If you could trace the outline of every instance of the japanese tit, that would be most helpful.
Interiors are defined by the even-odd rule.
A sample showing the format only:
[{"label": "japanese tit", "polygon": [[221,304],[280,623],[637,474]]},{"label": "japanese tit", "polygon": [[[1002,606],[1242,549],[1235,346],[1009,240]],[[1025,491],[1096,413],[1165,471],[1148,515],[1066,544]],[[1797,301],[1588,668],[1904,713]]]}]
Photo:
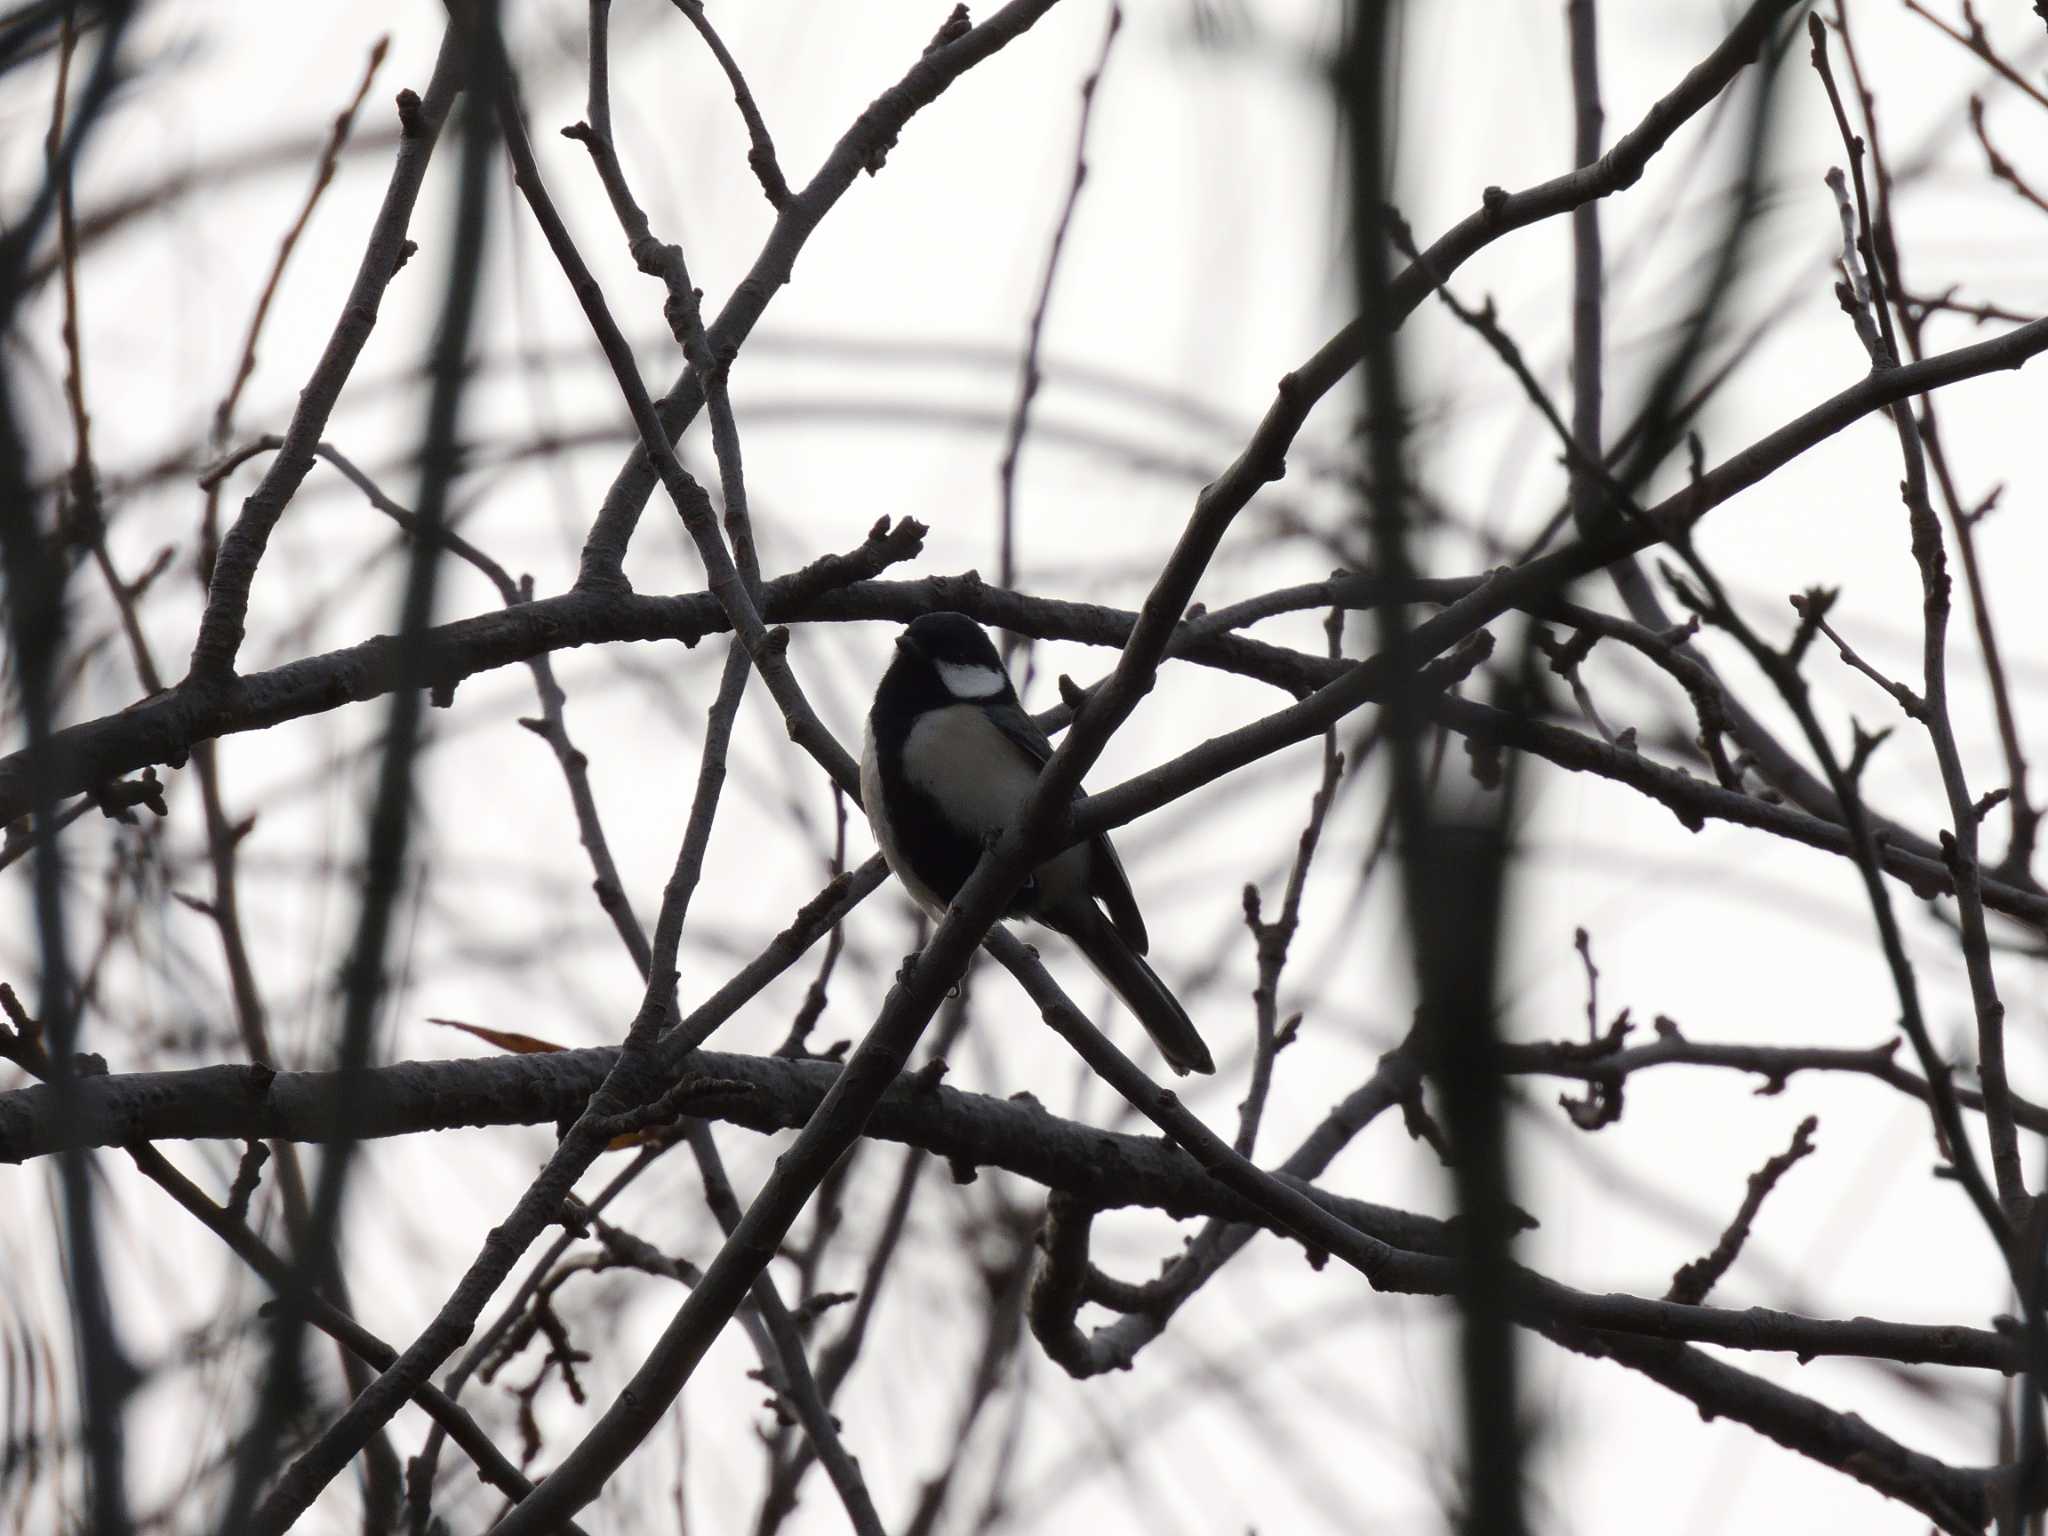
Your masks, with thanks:
[{"label": "japanese tit", "polygon": [[[869,714],[861,772],[862,801],[877,842],[889,866],[916,901],[938,918],[965,882],[990,839],[1004,831],[1025,802],[1053,749],[1048,738],[1021,706],[995,647],[972,618],[944,611],[915,619],[900,635]],[[1036,870],[1012,903],[1011,914],[1030,917],[1069,938],[1133,1012],[1176,1072],[1214,1072],[1212,1057],[1184,1010],[1144,959],[1147,932],[1122,866],[1104,835],[1061,852]]]}]

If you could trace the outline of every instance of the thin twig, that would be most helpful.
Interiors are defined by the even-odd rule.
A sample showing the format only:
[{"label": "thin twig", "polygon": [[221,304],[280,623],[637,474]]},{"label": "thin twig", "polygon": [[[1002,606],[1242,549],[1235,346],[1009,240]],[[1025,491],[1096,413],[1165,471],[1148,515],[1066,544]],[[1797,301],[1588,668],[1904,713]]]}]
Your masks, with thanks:
[{"label": "thin twig", "polygon": [[[736,526],[735,549],[729,550],[720,534],[708,495],[680,462],[648,394],[630,346],[547,192],[509,86],[495,102],[498,121],[513,163],[515,181],[578,298],[640,433],[643,452],[652,458],[662,482],[702,558],[708,584],[785,719],[791,738],[812,755],[835,781],[851,787],[858,777],[851,757],[817,717],[788,666],[786,630],[771,636],[760,615],[755,583],[735,560],[748,548],[743,522]],[[661,247],[644,231],[644,218],[630,238],[655,269],[681,281],[681,252],[673,246]],[[638,210],[624,202],[619,210],[623,220]],[[593,134],[584,141],[595,149],[600,143]],[[615,193],[623,193],[623,181],[614,181]]]},{"label": "thin twig", "polygon": [[2048,213],[2048,200],[2023,179],[2009,161],[1992,145],[1984,123],[1984,111],[1981,97],[1973,95],[1969,102],[1971,128],[1985,155],[1987,168],[1995,178],[2007,184],[2023,199],[2042,212]]},{"label": "thin twig", "polygon": [[[792,1405],[858,1536],[881,1536],[883,1528],[856,1462],[847,1452],[836,1421],[806,1359],[803,1340],[794,1319],[766,1272],[755,1279],[751,1294],[773,1344],[781,1376],[779,1388]],[[697,1159],[708,1204],[729,1238],[743,1216],[707,1126],[702,1120],[691,1120],[685,1130]]]},{"label": "thin twig", "polygon": [[245,631],[250,591],[270,535],[312,464],[313,450],[372,331],[383,294],[412,251],[405,231],[443,124],[459,87],[462,67],[455,26],[446,32],[425,98],[406,90],[399,93],[400,146],[379,213],[371,228],[352,288],[317,366],[302,389],[280,452],[205,566],[210,588],[191,658],[191,679],[200,686],[218,686],[232,679]]},{"label": "thin twig", "polygon": [[351,98],[334,120],[327,141],[315,167],[313,182],[293,222],[286,229],[250,317],[239,360],[232,381],[215,409],[210,437],[217,448],[232,438],[234,414],[243,388],[255,370],[258,343],[288,262],[336,171],[355,120],[389,50],[389,34],[379,36],[371,47],[363,75]]},{"label": "thin twig", "polygon": [[[898,83],[880,94],[843,134],[811,180],[788,200],[754,262],[707,331],[711,354],[727,358],[735,356],[775,295],[791,278],[795,261],[817,226],[862,173],[876,174],[906,123],[966,73],[1030,29],[1057,0],[1010,0],[987,19],[925,53]],[[623,586],[622,566],[643,508],[662,478],[661,466],[646,450],[644,438],[619,471],[586,538],[576,585],[579,590],[609,590]],[[704,401],[696,369],[690,366],[660,403],[657,416],[667,441],[676,441]]]},{"label": "thin twig", "polygon": [[1854,779],[1844,767],[1814,713],[1804,680],[1791,657],[1765,644],[1728,602],[1717,578],[1691,548],[1689,538],[1677,544],[1697,587],[1685,590],[1697,612],[1736,639],[1765,673],[1791,710],[1843,808],[1853,858],[1862,880],[1900,1006],[1900,1025],[1915,1052],[1931,1090],[1931,1111],[1938,1137],[1961,1184],[2002,1251],[2010,1259],[2012,1252],[2011,1220],[1983,1175],[1963,1126],[1949,1068],[1936,1051],[1926,1025],[1917,983],[1882,870],[1873,830]]},{"label": "thin twig", "polygon": [[[1978,508],[1965,508],[1951,471],[1933,396],[1919,399],[1918,434],[1942,496],[1964,574],[1976,637],[1982,654],[2006,767],[2011,832],[2008,847],[1997,871],[2007,879],[2031,884],[2031,862],[2043,814],[2028,791],[2028,768],[1999,639],[1991,618],[1988,593],[1976,547],[1976,525],[1996,500],[1997,490]],[[1902,253],[1892,222],[1891,176],[1877,124],[1875,94],[1866,84],[1846,12],[1838,6],[1835,23],[1863,111],[1876,187],[1873,218],[1876,251],[1899,308],[1900,327],[1909,356],[1917,362],[1927,355],[1923,332],[1930,306],[1908,304],[1903,300]],[[1983,318],[1987,308],[1978,305],[1973,313]]]},{"label": "thin twig", "polygon": [[1519,347],[1499,323],[1491,297],[1476,312],[1460,302],[1429,265],[1428,254],[1418,251],[1404,220],[1390,210],[1385,215],[1393,243],[1434,283],[1434,292],[1459,321],[1480,336],[1510,370],[1527,397],[1543,417],[1559,443],[1576,485],[1595,487],[1616,509],[1638,518],[1642,514],[1633,497],[1608,468],[1596,446],[1588,447],[1565,420],[1523,357]]},{"label": "thin twig", "polygon": [[[1602,299],[1604,281],[1599,202],[1591,200],[1573,211],[1572,224],[1574,262],[1572,359],[1573,405],[1571,437],[1585,462],[1602,465],[1602,371],[1604,365]],[[1595,0],[1568,0],[1566,11],[1574,108],[1574,165],[1588,167],[1599,158],[1604,116],[1600,96]],[[1583,470],[1574,470],[1571,486],[1571,510],[1581,538],[1604,532],[1597,521],[1603,511],[1601,480]]]},{"label": "thin twig", "polygon": [[2048,93],[2016,70],[1993,49],[1967,0],[1963,8],[1967,31],[1959,30],[1924,7],[1915,0],[1904,0],[1905,9],[1925,20],[1941,32],[1967,49],[2041,106],[2048,107]]},{"label": "thin twig", "polygon": [[[1926,1080],[1899,1064],[1896,1053],[1903,1040],[1897,1037],[1868,1048],[1780,1046],[1698,1041],[1684,1035],[1671,1019],[1658,1016],[1654,1041],[1636,1046],[1624,1043],[1633,1027],[1625,1018],[1616,1020],[1593,1042],[1566,1041],[1509,1043],[1505,1048],[1505,1070],[1517,1074],[1538,1074],[1584,1081],[1612,1095],[1635,1072],[1668,1065],[1720,1068],[1751,1074],[1764,1079],[1754,1091],[1762,1096],[1781,1093],[1791,1077],[1802,1072],[1838,1072],[1872,1077],[1928,1105],[1934,1098]],[[2019,1099],[2014,1110],[2023,1127],[2048,1135],[2048,1107]],[[1976,1090],[1957,1085],[1954,1096],[1963,1108],[1982,1111],[1983,1098]]]},{"label": "thin twig", "polygon": [[[794,197],[779,165],[769,131],[739,66],[710,22],[701,0],[672,0],[699,33],[726,76],[748,132],[750,147],[747,159],[771,206],[780,214]],[[593,123],[608,139],[609,126]]]},{"label": "thin twig", "polygon": [[[548,1282],[564,1254],[580,1237],[573,1227],[567,1227],[530,1270],[492,1323],[483,1329],[449,1374],[444,1389],[450,1401],[459,1396],[467,1382],[497,1356],[534,1298]],[[408,1522],[412,1536],[428,1536],[432,1528],[432,1497],[435,1472],[447,1432],[437,1420],[418,1455],[408,1463]],[[579,1203],[581,1214],[591,1219],[594,1230],[601,1230],[597,1215],[671,1149],[674,1143],[663,1141],[649,1144],[595,1196]]]},{"label": "thin twig", "polygon": [[[1879,340],[1873,350],[1873,366],[1893,366],[1899,360],[1885,278],[1874,238],[1864,164],[1867,143],[1853,131],[1827,59],[1825,27],[1816,11],[1807,14],[1812,64],[1823,82],[1848,158],[1855,194],[1854,239],[1845,239],[1844,265],[1857,299],[1876,324]],[[1864,260],[1860,271],[1854,258],[1859,252]],[[1845,213],[1845,236],[1849,233]]]},{"label": "thin twig", "polygon": [[[1016,586],[1015,536],[1016,532],[1015,486],[1018,463],[1029,428],[1031,409],[1043,381],[1040,358],[1045,324],[1066,241],[1088,172],[1087,145],[1096,94],[1123,19],[1120,5],[1112,0],[1095,64],[1080,86],[1080,110],[1075,133],[1072,172],[1048,248],[1042,275],[1027,327],[1015,398],[998,465],[998,584],[1008,589]],[[1005,661],[1010,660],[1017,638],[1005,631]]]},{"label": "thin twig", "polygon": [[1000,1257],[987,1263],[983,1271],[989,1295],[982,1319],[981,1340],[939,1471],[924,1481],[913,1510],[901,1528],[904,1536],[931,1536],[944,1512],[947,1500],[966,1461],[966,1449],[981,1416],[1002,1385],[1007,1370],[1019,1357],[1018,1345],[1023,1336],[1026,1299],[1031,1286],[1035,1254],[1028,1221],[1020,1222],[1015,1213],[1002,1211],[995,1222],[1004,1246]]},{"label": "thin twig", "polygon": [[[663,310],[674,335],[695,373],[712,419],[714,447],[725,505],[725,524],[735,566],[754,601],[759,602],[759,564],[747,508],[738,437],[727,386],[731,358],[716,353],[703,324],[700,293],[693,284],[681,246],[658,240],[627,184],[614,146],[585,123],[563,129],[563,136],[586,144],[629,243],[628,248],[640,270],[663,280],[669,295]],[[707,577],[718,569],[718,562],[707,555]],[[555,241],[558,256],[567,258],[562,240]],[[692,513],[679,505],[687,521]],[[543,226],[547,227],[548,213],[542,212]]]},{"label": "thin twig", "polygon": [[[1334,727],[1323,738],[1321,773],[1283,890],[1280,912],[1274,922],[1263,921],[1257,887],[1247,883],[1244,892],[1245,919],[1255,944],[1257,976],[1253,992],[1255,1033],[1250,1081],[1239,1107],[1239,1127],[1233,1145],[1241,1156],[1253,1154],[1278,1052],[1293,1040],[1297,1019],[1281,1026],[1278,1003],[1280,981],[1299,922],[1308,873],[1345,766]],[[1330,660],[1341,659],[1343,610],[1333,609],[1325,626]]]},{"label": "thin twig", "polygon": [[[776,1054],[798,1056],[809,1054],[808,1039],[827,1006],[830,981],[844,947],[844,928],[833,930],[817,972],[792,1020],[784,1040]],[[828,872],[835,877],[846,869],[846,834],[848,823],[845,791],[835,783],[832,787],[835,826],[832,858]]]},{"label": "thin twig", "polygon": [[1706,1255],[1679,1268],[1666,1294],[1666,1300],[1693,1305],[1701,1304],[1739,1256],[1763,1202],[1789,1168],[1815,1150],[1811,1138],[1819,1122],[1810,1115],[1801,1122],[1786,1150],[1769,1158],[1756,1173],[1749,1176],[1744,1200],[1712,1250]]},{"label": "thin twig", "polygon": [[[858,1291],[852,1296],[849,1314],[838,1334],[818,1353],[818,1386],[828,1406],[834,1402],[859,1359],[888,1276],[893,1273],[907,1229],[912,1199],[929,1156],[914,1146],[904,1155],[887,1213],[871,1243]],[[795,1509],[797,1495],[814,1454],[807,1441],[799,1441],[787,1456],[771,1456],[770,1485],[763,1495],[756,1523],[756,1536],[771,1536]],[[918,1069],[917,1080],[936,1085],[946,1057],[968,1024],[974,972],[970,969],[949,999],[927,1044],[925,1064]],[[839,1164],[834,1176],[842,1176],[853,1164],[851,1155]],[[815,1241],[805,1256],[807,1265],[823,1245]]]},{"label": "thin twig", "polygon": [[[2005,1221],[1991,1224],[2003,1247],[2012,1230],[2023,1224],[2027,1199],[2005,1059],[2005,1007],[1998,993],[1986,929],[1979,849],[1979,822],[1948,709],[1947,638],[1952,591],[1940,523],[1930,503],[1926,455],[1909,403],[1901,399],[1889,408],[1906,470],[1901,488],[1908,516],[1912,554],[1921,576],[1923,636],[1922,723],[1933,745],[1952,825],[1942,844],[1954,878],[1963,954],[1976,1016],[1979,1073],[1984,1089],[1992,1169]],[[1824,30],[1817,15],[1808,16],[1813,59],[1850,152],[1862,249],[1872,265],[1870,307],[1876,311],[1881,342],[1872,349],[1873,369],[1896,367],[1896,350],[1862,165],[1862,141],[1852,134],[1827,57]],[[1951,1149],[1967,1181],[1975,1165],[1967,1149]],[[1942,1117],[1943,1129],[1954,1135],[1960,1119],[1952,1111]],[[1921,1053],[1931,1083],[1938,1074],[1930,1050]],[[1910,1029],[1918,1006],[1903,999]],[[1902,991],[1910,987],[1910,977],[1894,965]]]},{"label": "thin twig", "polygon": [[[313,445],[313,456],[329,463],[362,494],[369,504],[415,538],[430,538],[439,546],[477,569],[497,590],[508,607],[530,599],[500,563],[452,528],[427,529],[412,511],[386,493],[372,477],[332,444],[324,440]],[[199,476],[199,484],[208,490],[221,483],[234,470],[262,453],[280,451],[286,440],[279,434],[262,434],[216,460]]]}]

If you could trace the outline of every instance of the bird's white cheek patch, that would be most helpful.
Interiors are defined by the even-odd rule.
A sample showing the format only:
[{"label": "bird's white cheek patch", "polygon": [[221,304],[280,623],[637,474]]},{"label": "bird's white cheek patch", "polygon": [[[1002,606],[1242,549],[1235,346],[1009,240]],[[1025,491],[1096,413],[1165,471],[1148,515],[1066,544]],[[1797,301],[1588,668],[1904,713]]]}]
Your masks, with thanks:
[{"label": "bird's white cheek patch", "polygon": [[956,699],[971,700],[993,697],[1004,690],[1006,679],[999,670],[980,665],[936,661],[934,665],[941,681],[951,695]]}]

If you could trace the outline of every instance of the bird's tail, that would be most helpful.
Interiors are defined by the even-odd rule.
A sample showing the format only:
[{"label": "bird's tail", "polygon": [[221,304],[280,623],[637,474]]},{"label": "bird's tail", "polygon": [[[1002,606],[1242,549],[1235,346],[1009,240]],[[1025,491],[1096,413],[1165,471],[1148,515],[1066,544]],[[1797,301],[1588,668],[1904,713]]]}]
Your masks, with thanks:
[{"label": "bird's tail", "polygon": [[1180,1003],[1142,957],[1135,953],[1090,901],[1087,920],[1064,922],[1060,926],[1140,1022],[1176,1073],[1214,1073],[1212,1056]]}]

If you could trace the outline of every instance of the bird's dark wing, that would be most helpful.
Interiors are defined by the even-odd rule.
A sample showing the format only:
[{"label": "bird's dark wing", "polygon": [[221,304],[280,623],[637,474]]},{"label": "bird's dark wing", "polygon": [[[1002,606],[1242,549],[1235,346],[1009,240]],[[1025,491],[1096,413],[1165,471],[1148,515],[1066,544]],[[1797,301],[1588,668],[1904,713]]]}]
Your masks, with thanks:
[{"label": "bird's dark wing", "polygon": [[[1141,957],[1148,951],[1148,934],[1133,892],[1120,861],[1106,834],[1091,839],[1090,893],[1102,901],[1113,924],[1131,950]],[[1053,744],[1031,716],[1012,700],[989,706],[987,713],[992,722],[1042,769],[1053,753]],[[1085,792],[1078,792],[1075,805],[1086,800]]]},{"label": "bird's dark wing", "polygon": [[1143,956],[1148,950],[1148,935],[1128,879],[1113,847],[1105,835],[1093,839],[1090,871],[1091,893],[1102,901],[1113,924],[1128,946],[1136,955]]}]

